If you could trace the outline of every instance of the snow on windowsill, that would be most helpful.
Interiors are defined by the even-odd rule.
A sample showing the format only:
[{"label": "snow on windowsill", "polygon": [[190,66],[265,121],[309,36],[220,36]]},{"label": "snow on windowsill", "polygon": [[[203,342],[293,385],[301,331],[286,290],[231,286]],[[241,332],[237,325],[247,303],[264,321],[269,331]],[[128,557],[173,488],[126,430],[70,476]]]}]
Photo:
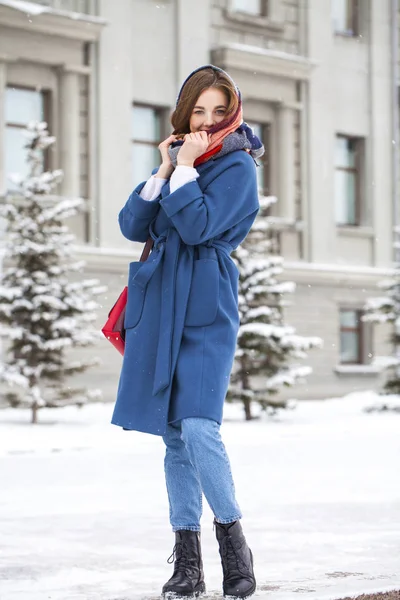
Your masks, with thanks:
[{"label": "snow on windowsill", "polygon": [[381,373],[382,367],[377,365],[365,364],[354,364],[350,365],[337,365],[333,370],[340,375],[344,375],[348,374],[353,375],[377,375]]},{"label": "snow on windowsill", "polygon": [[30,15],[38,15],[49,12],[49,7],[31,2],[23,0],[0,0],[0,4],[6,6],[10,7]]},{"label": "snow on windowsill", "polygon": [[66,17],[73,20],[80,20],[100,24],[105,24],[107,21],[103,18],[76,12],[63,10],[54,9],[51,7],[26,0],[0,0],[0,5],[6,6],[24,13],[30,16],[38,16],[44,14],[48,14],[62,17]]},{"label": "snow on windowsill", "polygon": [[345,263],[326,263],[312,262],[288,261],[284,263],[286,267],[295,270],[315,271],[340,273],[352,273],[356,275],[390,276],[393,274],[393,269],[376,267],[361,265],[353,265]]},{"label": "snow on windowsill", "polygon": [[283,31],[285,25],[284,21],[278,20],[271,18],[263,16],[257,15],[253,15],[248,13],[227,9],[225,12],[225,18],[229,20],[252,25],[257,26],[263,28],[268,28],[280,31]]},{"label": "snow on windowsill", "polygon": [[297,62],[306,65],[313,65],[317,64],[316,61],[306,57],[285,52],[277,50],[268,49],[250,45],[232,42],[225,43],[227,44],[222,44],[222,47],[226,49],[237,50],[250,53],[262,55],[283,60]]},{"label": "snow on windowsill", "polygon": [[375,234],[373,227],[367,226],[337,225],[337,231],[338,235],[348,237],[352,237],[373,238]]}]

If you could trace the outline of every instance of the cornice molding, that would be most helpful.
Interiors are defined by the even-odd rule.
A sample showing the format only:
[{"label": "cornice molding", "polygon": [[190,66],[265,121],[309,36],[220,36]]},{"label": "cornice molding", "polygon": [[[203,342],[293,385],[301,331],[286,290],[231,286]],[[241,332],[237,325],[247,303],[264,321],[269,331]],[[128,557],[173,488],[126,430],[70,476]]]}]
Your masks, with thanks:
[{"label": "cornice molding", "polygon": [[86,268],[94,272],[103,273],[113,273],[126,274],[130,262],[139,260],[143,244],[132,244],[132,248],[128,249],[118,248],[106,248],[87,245],[76,246],[75,250],[80,259],[84,260],[86,264]]},{"label": "cornice molding", "polygon": [[310,78],[312,70],[317,64],[308,58],[277,51],[246,45],[232,43],[228,43],[212,50],[213,61],[224,68],[255,72],[258,74],[270,75],[296,81],[306,81]]},{"label": "cornice molding", "polygon": [[354,288],[375,287],[381,279],[390,275],[391,271],[389,267],[386,269],[366,266],[362,266],[300,262],[284,261],[284,278],[288,280],[292,280],[299,284],[320,285],[327,285],[336,287],[351,286]]},{"label": "cornice molding", "polygon": [[28,14],[14,7],[2,4],[0,3],[0,23],[2,27],[10,27],[36,33],[73,39],[85,42],[90,42],[98,40],[103,27],[107,24],[105,20],[98,17],[86,16],[79,13],[69,13],[66,11],[58,11],[49,9],[38,14]]},{"label": "cornice molding", "polygon": [[91,67],[90,66],[82,65],[78,65],[64,64],[59,66],[59,71],[62,73],[70,73],[78,75],[90,75],[92,71]]},{"label": "cornice molding", "polygon": [[17,58],[13,57],[9,55],[0,53],[0,63],[12,63],[17,61]]},{"label": "cornice molding", "polygon": [[[351,285],[355,288],[374,287],[381,279],[390,275],[392,271],[388,269],[370,267],[300,262],[284,261],[283,279],[292,280],[299,284],[308,284],[336,286]],[[89,246],[76,246],[75,250],[81,259],[86,260],[87,268],[97,272],[127,273],[128,262],[139,260],[142,244],[132,244],[131,248],[127,249],[119,248],[108,248]]]},{"label": "cornice molding", "polygon": [[22,63],[26,65],[31,64],[37,66],[49,66],[50,63],[53,68],[58,70],[61,74],[66,73],[72,73],[78,75],[82,75],[89,76],[92,72],[92,67],[87,65],[83,65],[63,63],[56,63],[52,64],[47,60],[36,58],[34,60],[30,60],[23,56],[18,56],[3,58],[4,55],[0,55],[0,63],[10,63],[15,64]]}]

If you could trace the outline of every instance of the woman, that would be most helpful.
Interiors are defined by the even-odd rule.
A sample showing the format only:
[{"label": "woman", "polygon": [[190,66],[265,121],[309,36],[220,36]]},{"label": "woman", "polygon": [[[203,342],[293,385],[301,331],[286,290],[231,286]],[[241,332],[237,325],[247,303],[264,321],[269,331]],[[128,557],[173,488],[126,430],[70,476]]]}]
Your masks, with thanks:
[{"label": "woman", "polygon": [[123,427],[162,436],[166,446],[165,471],[172,529],[175,533],[174,573],[162,590],[164,596],[197,596],[205,591],[200,542],[200,525],[203,492],[213,512],[223,571],[223,594],[244,598],[252,594],[256,585],[253,569],[253,558],[240,526],[241,512],[236,500],[230,465],[220,434],[223,406],[233,361],[239,324],[238,307],[238,271],[229,254],[245,239],[258,211],[257,185],[254,159],[263,153],[263,146],[243,121],[240,92],[228,74],[211,64],[194,71],[183,83],[171,121],[174,128],[173,134],[159,146],[162,158],[161,165],[147,182],[138,185],[119,214],[120,229],[128,240],[145,242],[150,235],[154,243],[152,252],[146,263],[134,262],[130,266],[125,324],[126,332],[124,357],[116,404],[112,422]]}]

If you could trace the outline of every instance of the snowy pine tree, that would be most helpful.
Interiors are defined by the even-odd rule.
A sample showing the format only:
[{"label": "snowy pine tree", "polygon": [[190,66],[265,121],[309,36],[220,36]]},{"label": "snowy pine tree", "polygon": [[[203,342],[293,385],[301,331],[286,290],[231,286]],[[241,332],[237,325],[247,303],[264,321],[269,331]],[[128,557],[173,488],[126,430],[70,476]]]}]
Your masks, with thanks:
[{"label": "snowy pine tree", "polygon": [[396,260],[391,277],[380,282],[378,287],[385,292],[385,296],[369,299],[364,308],[364,313],[363,320],[368,322],[380,324],[385,323],[391,324],[393,328],[390,340],[393,347],[394,355],[378,361],[389,370],[389,377],[385,385],[384,391],[388,394],[395,394],[400,395],[400,227],[396,227],[394,230],[395,241],[394,246],[396,254]]},{"label": "snowy pine tree", "polygon": [[74,215],[84,202],[80,199],[64,199],[51,194],[62,178],[62,171],[43,172],[43,156],[56,139],[49,136],[46,123],[31,123],[25,131],[28,173],[26,177],[12,176],[18,190],[10,194],[0,209],[1,216],[6,220],[7,230],[5,257],[8,265],[2,275],[0,285],[0,336],[8,341],[2,352],[7,357],[0,365],[0,379],[20,390],[7,393],[6,398],[12,406],[30,406],[32,413],[32,422],[36,424],[38,410],[42,407],[56,407],[71,404],[80,405],[100,397],[99,390],[74,389],[65,385],[66,377],[81,372],[98,362],[95,358],[87,361],[69,360],[66,355],[69,349],[92,345],[100,335],[91,327],[96,318],[95,310],[100,306],[92,298],[103,291],[96,280],[72,281],[67,275],[82,271],[83,263],[72,259],[72,244],[74,237],[63,223],[64,219]]},{"label": "snowy pine tree", "polygon": [[[320,338],[297,336],[294,328],[285,324],[283,312],[285,294],[294,292],[296,284],[278,280],[283,271],[283,259],[274,252],[274,240],[268,215],[268,207],[277,200],[272,197],[261,197],[259,214],[246,240],[236,251],[233,256],[238,266],[240,274],[239,287],[239,308],[241,320],[234,366],[227,398],[230,401],[242,401],[244,408],[246,420],[252,419],[251,404],[254,400],[259,402],[264,410],[274,412],[279,408],[287,408],[287,402],[273,399],[282,386],[291,386],[311,372],[311,367],[298,365],[299,360],[307,357],[307,351],[322,344]],[[254,378],[258,379],[261,384],[256,386]]]}]

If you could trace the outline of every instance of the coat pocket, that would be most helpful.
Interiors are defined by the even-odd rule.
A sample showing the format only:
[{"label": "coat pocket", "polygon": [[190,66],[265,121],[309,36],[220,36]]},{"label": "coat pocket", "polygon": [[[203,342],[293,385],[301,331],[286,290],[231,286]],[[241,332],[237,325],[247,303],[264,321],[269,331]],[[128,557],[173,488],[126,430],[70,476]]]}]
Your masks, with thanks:
[{"label": "coat pocket", "polygon": [[202,259],[194,261],[194,267],[191,287],[188,302],[185,324],[187,326],[193,326],[202,327],[212,325],[217,317],[219,302],[219,265],[217,260],[213,259]]},{"label": "coat pocket", "polygon": [[133,279],[137,272],[145,263],[141,262],[132,262],[129,266],[128,291],[128,296],[124,323],[125,329],[134,328],[139,322],[142,315],[145,297],[146,293],[146,289],[136,285]]}]

